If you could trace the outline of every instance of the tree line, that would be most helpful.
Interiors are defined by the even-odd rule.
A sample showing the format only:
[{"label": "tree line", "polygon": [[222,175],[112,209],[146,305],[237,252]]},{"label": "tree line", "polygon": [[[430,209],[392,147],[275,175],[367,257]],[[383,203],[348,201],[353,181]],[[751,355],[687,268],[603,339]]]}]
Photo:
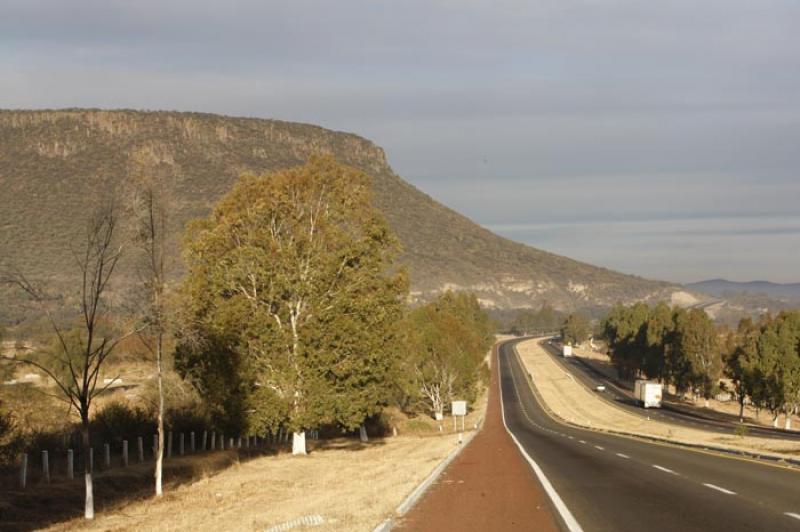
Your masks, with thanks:
[{"label": "tree line", "polygon": [[741,420],[746,402],[772,413],[774,427],[780,414],[786,414],[786,428],[790,426],[789,416],[797,411],[800,404],[800,311],[783,312],[776,316],[766,315],[757,320],[743,319],[735,330],[716,326],[713,320],[700,308],[671,308],[663,302],[654,306],[638,303],[631,306],[616,305],[601,323],[604,336],[608,343],[610,360],[622,378],[646,377],[674,386],[679,395],[690,393],[708,400],[721,391],[729,391],[739,403]]},{"label": "tree line", "polygon": [[[160,400],[157,408],[158,456],[164,456],[164,363],[168,357],[179,375],[196,388],[217,427],[245,435],[262,435],[282,429],[293,432],[293,453],[306,454],[305,431],[327,425],[354,431],[389,404],[437,415],[454,399],[473,400],[487,372],[484,358],[493,341],[493,326],[473,295],[447,292],[425,305],[409,309],[407,272],[396,264],[400,246],[380,213],[373,207],[370,177],[329,157],[314,157],[304,166],[262,175],[244,174],[207,217],[189,224],[183,246],[186,275],[180,283],[169,284],[175,266],[167,263],[169,200],[155,181],[143,179],[121,209],[117,201],[104,203],[89,220],[84,240],[76,247],[78,319],[69,321],[54,317],[54,298],[23,272],[4,267],[1,280],[26,292],[48,318],[55,340],[48,356],[5,357],[8,363],[32,365],[49,376],[81,420],[84,452],[88,452],[93,400],[106,389],[100,378],[123,340],[137,337],[152,355]],[[109,289],[127,245],[131,250],[140,280],[130,305],[119,306]],[[91,472],[87,467],[85,517],[94,516]],[[156,495],[162,494],[160,458],[155,471]],[[121,230],[123,216],[131,229]]]}]

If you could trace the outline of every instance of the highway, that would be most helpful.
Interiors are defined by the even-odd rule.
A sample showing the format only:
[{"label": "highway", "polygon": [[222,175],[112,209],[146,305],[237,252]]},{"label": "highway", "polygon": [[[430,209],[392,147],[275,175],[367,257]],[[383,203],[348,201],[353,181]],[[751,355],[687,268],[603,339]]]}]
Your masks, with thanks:
[{"label": "highway", "polygon": [[[560,424],[547,415],[538,401],[525,371],[513,349],[520,339],[503,343],[498,350],[499,383],[505,424],[524,451],[537,465],[545,479],[563,503],[569,514],[562,524],[565,529],[591,531],[764,531],[800,530],[800,472],[780,466],[591,431]],[[573,516],[578,526],[570,526],[569,515]],[[559,512],[559,503],[554,503],[554,511]]]},{"label": "highway", "polygon": [[[596,370],[576,356],[565,358],[558,355],[558,350],[545,343],[544,347],[554,360],[590,389],[594,389],[599,383],[606,387],[605,391],[599,392],[598,396],[636,415],[649,417],[656,420],[680,426],[711,431],[726,434],[735,434],[737,424],[708,418],[701,415],[679,410],[665,403],[661,409],[651,409],[645,410],[636,404],[630,391],[622,389],[604,375]],[[789,439],[796,440],[800,439],[800,432],[748,425],[748,435],[774,439]]]}]

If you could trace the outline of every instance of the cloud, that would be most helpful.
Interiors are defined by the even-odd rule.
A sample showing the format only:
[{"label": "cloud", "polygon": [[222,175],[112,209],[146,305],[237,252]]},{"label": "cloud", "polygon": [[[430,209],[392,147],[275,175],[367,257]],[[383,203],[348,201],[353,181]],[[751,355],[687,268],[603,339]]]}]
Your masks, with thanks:
[{"label": "cloud", "polygon": [[[0,88],[4,106],[33,108],[78,106],[192,110],[295,120],[358,133],[384,145],[397,172],[421,188],[485,224],[524,224],[549,219],[664,219],[697,216],[761,215],[796,212],[800,127],[800,34],[796,30],[800,6],[795,0],[676,0],[660,2],[625,0],[540,1],[506,0],[295,0],[288,2],[185,0],[5,0],[0,21]],[[794,272],[797,266],[779,252],[775,271]],[[719,264],[707,262],[708,276]],[[694,252],[685,260],[703,262]]]}]

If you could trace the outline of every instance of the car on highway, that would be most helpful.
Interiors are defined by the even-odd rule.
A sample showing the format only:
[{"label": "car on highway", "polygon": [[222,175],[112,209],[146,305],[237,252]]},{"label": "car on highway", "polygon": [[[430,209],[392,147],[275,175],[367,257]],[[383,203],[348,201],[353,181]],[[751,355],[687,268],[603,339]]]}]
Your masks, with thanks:
[{"label": "car on highway", "polygon": [[595,386],[595,390],[599,392],[603,392],[607,389],[606,388],[604,384],[599,384]]}]

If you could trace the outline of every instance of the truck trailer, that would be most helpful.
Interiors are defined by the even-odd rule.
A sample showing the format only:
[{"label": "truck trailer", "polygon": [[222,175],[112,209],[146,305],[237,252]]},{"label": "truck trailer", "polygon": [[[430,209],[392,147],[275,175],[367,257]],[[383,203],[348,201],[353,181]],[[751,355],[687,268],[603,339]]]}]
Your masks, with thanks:
[{"label": "truck trailer", "polygon": [[565,357],[571,357],[573,353],[572,352],[572,346],[568,344],[564,344],[562,348],[562,356]]},{"label": "truck trailer", "polygon": [[645,408],[661,408],[662,392],[662,384],[640,379],[639,379],[635,381],[634,390],[635,397],[639,404]]}]

